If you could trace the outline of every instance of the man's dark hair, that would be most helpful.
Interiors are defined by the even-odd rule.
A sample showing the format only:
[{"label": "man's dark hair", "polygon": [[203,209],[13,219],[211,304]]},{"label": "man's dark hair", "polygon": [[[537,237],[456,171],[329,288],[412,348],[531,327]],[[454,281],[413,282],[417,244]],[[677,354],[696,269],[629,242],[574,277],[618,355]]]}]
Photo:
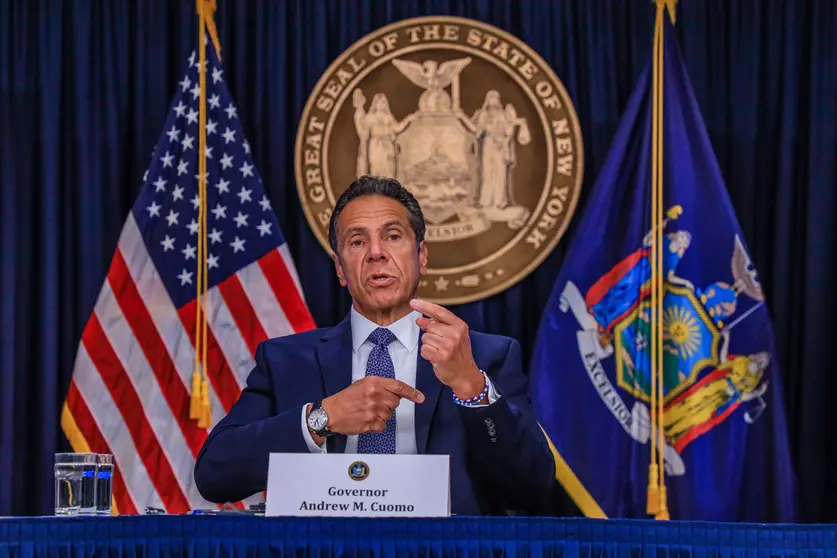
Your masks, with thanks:
[{"label": "man's dark hair", "polygon": [[410,225],[415,234],[417,246],[424,240],[426,226],[420,206],[414,196],[395,179],[389,178],[365,175],[353,182],[346,191],[342,193],[336,203],[330,219],[329,228],[329,243],[333,252],[337,254],[338,235],[337,226],[339,216],[348,203],[362,196],[377,195],[388,197],[395,200],[405,207],[408,213]]}]

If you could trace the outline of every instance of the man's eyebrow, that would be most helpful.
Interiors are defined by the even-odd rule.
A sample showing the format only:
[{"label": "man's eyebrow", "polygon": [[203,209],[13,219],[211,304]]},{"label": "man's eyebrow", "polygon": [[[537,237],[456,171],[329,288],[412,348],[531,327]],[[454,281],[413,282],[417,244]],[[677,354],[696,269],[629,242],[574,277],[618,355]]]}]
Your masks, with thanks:
[{"label": "man's eyebrow", "polygon": [[395,228],[395,227],[404,229],[405,228],[406,228],[404,224],[400,221],[396,220],[392,220],[385,223],[382,228],[384,229]]},{"label": "man's eyebrow", "polygon": [[[346,229],[342,234],[347,238],[354,234],[364,234],[368,235],[370,231],[368,227],[358,226],[354,226]],[[381,226],[381,230],[386,230],[394,228],[398,228],[403,230],[407,228],[401,221],[397,220],[393,220],[385,223]]]},{"label": "man's eyebrow", "polygon": [[359,226],[355,226],[347,229],[342,233],[347,236],[354,234],[364,234],[368,233],[368,228]]}]

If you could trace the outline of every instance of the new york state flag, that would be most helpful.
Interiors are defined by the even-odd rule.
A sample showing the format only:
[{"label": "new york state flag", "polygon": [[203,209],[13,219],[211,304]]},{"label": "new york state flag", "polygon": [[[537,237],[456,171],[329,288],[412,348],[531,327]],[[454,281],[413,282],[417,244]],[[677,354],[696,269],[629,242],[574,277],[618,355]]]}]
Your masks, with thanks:
[{"label": "new york state flag", "polygon": [[553,445],[560,482],[586,516],[648,518],[650,446],[661,447],[667,507],[672,519],[735,521],[794,521],[796,517],[796,484],[790,460],[779,372],[766,298],[729,199],[670,24],[665,21],[662,82],[663,219],[659,259],[662,263],[662,418],[652,429],[654,384],[651,375],[651,275],[654,253],[651,202],[653,76],[651,64],[642,75],[629,103],[542,318],[531,369],[531,393],[540,424]]}]

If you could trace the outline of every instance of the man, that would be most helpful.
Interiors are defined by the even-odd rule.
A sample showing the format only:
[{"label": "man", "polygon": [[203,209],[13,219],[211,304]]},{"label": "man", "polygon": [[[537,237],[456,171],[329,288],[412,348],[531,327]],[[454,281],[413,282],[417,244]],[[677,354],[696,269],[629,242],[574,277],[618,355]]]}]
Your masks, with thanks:
[{"label": "man", "polygon": [[528,514],[548,514],[555,480],[553,458],[547,442],[530,410],[518,343],[510,338],[473,332],[449,310],[415,298],[420,276],[426,272],[427,252],[423,215],[415,198],[395,180],[365,176],[353,183],[337,202],[330,221],[329,238],[339,282],[348,288],[353,301],[349,316],[336,326],[266,341],[257,348],[256,364],[238,401],[208,437],[196,461],[195,481],[203,497],[217,503],[237,501],[265,489],[270,452],[446,454],[450,455],[451,513],[465,515],[503,514],[510,510]]}]

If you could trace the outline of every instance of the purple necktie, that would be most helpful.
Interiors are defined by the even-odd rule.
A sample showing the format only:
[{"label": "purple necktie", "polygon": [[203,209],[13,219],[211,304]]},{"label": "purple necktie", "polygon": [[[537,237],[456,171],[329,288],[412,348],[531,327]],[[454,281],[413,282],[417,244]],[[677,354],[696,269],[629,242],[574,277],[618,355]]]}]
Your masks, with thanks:
[{"label": "purple necktie", "polygon": [[[369,356],[367,364],[366,375],[371,375],[395,379],[394,366],[387,347],[397,338],[390,330],[383,328],[378,328],[370,334],[369,338],[374,344]],[[396,419],[394,410],[386,425],[386,429],[382,432],[361,433],[358,437],[357,452],[370,454],[396,454]]]}]

